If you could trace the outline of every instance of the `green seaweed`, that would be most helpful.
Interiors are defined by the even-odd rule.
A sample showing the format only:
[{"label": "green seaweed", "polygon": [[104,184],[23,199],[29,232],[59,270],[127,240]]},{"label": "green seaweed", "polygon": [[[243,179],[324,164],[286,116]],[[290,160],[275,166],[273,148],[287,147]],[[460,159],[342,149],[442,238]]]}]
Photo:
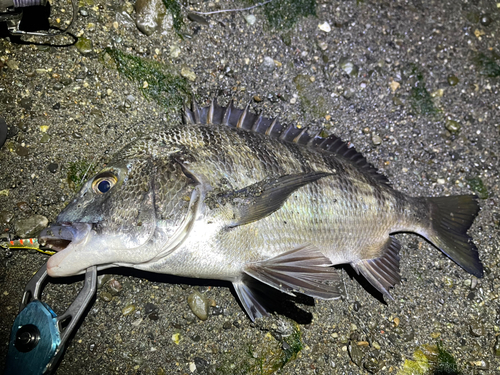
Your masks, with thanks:
[{"label": "green seaweed", "polygon": [[460,374],[455,358],[443,348],[442,343],[437,342],[437,349],[438,353],[436,362],[435,362],[433,371],[433,375],[456,375]]},{"label": "green seaweed", "polygon": [[480,177],[471,177],[473,178],[468,178],[467,180],[471,189],[475,192],[480,199],[485,199],[489,197],[488,191]]},{"label": "green seaweed", "polygon": [[480,52],[473,56],[473,60],[477,67],[480,74],[490,77],[495,78],[500,76],[500,65],[496,61],[500,59],[500,56],[496,53],[492,52],[490,57],[482,52]]},{"label": "green seaweed", "polygon": [[291,335],[284,338],[280,341],[276,340],[269,332],[265,335],[264,339],[257,342],[248,343],[239,348],[235,348],[231,352],[227,354],[227,358],[217,367],[217,374],[246,375],[270,375],[281,369],[289,362],[295,360],[298,354],[303,348],[299,324],[294,323],[294,329]]},{"label": "green seaweed", "polygon": [[438,108],[434,104],[431,94],[427,91],[426,84],[422,73],[416,66],[412,66],[412,75],[416,78],[416,82],[414,86],[411,90],[410,96],[410,100],[412,108],[417,114],[424,115],[428,115],[433,116],[440,112]]},{"label": "green seaweed", "polygon": [[282,362],[282,367],[291,360],[295,360],[298,354],[303,348],[303,343],[302,343],[300,327],[296,324],[293,332],[289,337],[284,338],[284,342],[283,347],[284,356]]},{"label": "green seaweed", "polygon": [[175,31],[179,34],[180,30],[183,25],[184,24],[183,19],[181,12],[181,7],[178,1],[174,0],[162,0],[164,5],[168,12],[170,12],[172,16],[173,20],[173,27]]},{"label": "green seaweed", "polygon": [[106,48],[104,58],[104,62],[109,66],[115,65],[118,71],[130,80],[136,83],[138,88],[142,93],[146,99],[155,101],[164,109],[167,114],[181,107],[186,96],[192,95],[187,79],[181,76],[172,68],[153,60],[146,59],[124,53],[118,49]]},{"label": "green seaweed", "polygon": [[413,360],[405,360],[403,367],[397,372],[397,375],[460,375],[461,373],[455,358],[443,348],[442,343],[438,342],[436,346],[432,345],[423,345],[415,350],[413,356]]},{"label": "green seaweed", "polygon": [[[301,17],[316,16],[316,0],[274,0],[263,6],[264,13],[271,28],[283,30],[292,28]],[[248,3],[254,5],[264,2],[261,0],[249,0]]]},{"label": "green seaweed", "polygon": [[95,173],[95,165],[85,160],[81,160],[74,162],[70,162],[67,169],[67,181],[70,188],[75,191],[79,190],[87,178]]}]

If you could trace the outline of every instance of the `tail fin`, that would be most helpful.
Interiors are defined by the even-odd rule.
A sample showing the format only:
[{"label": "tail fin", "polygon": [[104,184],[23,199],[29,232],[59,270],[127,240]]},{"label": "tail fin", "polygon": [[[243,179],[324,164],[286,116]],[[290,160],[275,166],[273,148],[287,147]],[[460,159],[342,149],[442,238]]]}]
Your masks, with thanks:
[{"label": "tail fin", "polygon": [[483,267],[478,255],[478,251],[467,231],[472,224],[479,211],[479,207],[476,196],[470,195],[465,195],[461,196],[455,196],[431,198],[426,198],[430,207],[430,218],[431,224],[429,229],[423,235],[450,258],[468,272],[477,277],[483,277]]}]

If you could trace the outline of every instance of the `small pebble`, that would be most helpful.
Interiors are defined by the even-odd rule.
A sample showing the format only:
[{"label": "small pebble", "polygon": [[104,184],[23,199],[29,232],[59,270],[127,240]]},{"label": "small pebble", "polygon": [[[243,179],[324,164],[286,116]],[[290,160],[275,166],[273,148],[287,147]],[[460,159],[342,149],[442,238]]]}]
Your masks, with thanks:
[{"label": "small pebble", "polygon": [[402,106],[404,104],[402,100],[398,97],[396,96],[395,95],[392,99],[393,104],[397,106]]},{"label": "small pebble", "polygon": [[93,44],[91,40],[83,37],[78,39],[78,41],[75,45],[75,46],[80,54],[85,55],[90,54],[93,50]]},{"label": "small pebble", "polygon": [[112,300],[113,296],[108,292],[104,291],[100,293],[100,299],[106,302],[110,302]]},{"label": "small pebble", "polygon": [[382,139],[378,134],[374,133],[372,133],[372,140],[373,144],[377,146],[381,144],[382,143]]},{"label": "small pebble", "polygon": [[199,373],[204,373],[208,369],[209,363],[208,361],[203,358],[199,357],[195,357],[194,360],[194,362]]},{"label": "small pebble", "polygon": [[131,314],[136,310],[136,306],[134,304],[130,304],[128,305],[122,309],[122,314],[125,316],[127,316]]},{"label": "small pebble", "polygon": [[14,216],[11,212],[5,211],[0,211],[0,224],[9,224],[12,219]]},{"label": "small pebble", "polygon": [[19,69],[19,65],[18,62],[12,59],[10,59],[6,61],[6,63],[7,67],[12,70],[17,70]]},{"label": "small pebble", "polygon": [[330,27],[329,23],[325,22],[320,24],[319,23],[318,27],[320,30],[325,32],[328,33],[331,31],[331,25]]},{"label": "small pebble", "polygon": [[447,79],[449,85],[451,86],[455,86],[459,83],[459,79],[454,75],[449,75]]},{"label": "small pebble", "polygon": [[472,336],[476,337],[480,337],[485,335],[485,331],[484,326],[480,323],[476,321],[473,321],[469,326],[469,330]]},{"label": "small pebble", "polygon": [[174,45],[173,45],[171,46],[170,47],[170,57],[173,58],[178,58],[181,52],[181,50],[178,46]]},{"label": "small pebble", "polygon": [[173,340],[176,345],[178,345],[179,344],[181,340],[181,336],[180,333],[174,333],[172,336],[172,342]]},{"label": "small pebble", "polygon": [[28,238],[37,237],[41,230],[47,227],[48,223],[48,219],[44,216],[40,215],[34,215],[26,219],[17,220],[15,223],[16,235],[21,238]]},{"label": "small pebble", "polygon": [[159,0],[138,0],[135,2],[136,18],[136,25],[139,30],[146,35],[149,36],[155,32],[159,26],[161,22],[159,14],[162,12],[164,13],[164,7],[163,3]]},{"label": "small pebble", "polygon": [[445,124],[445,128],[451,133],[453,134],[457,134],[460,132],[461,126],[457,121],[451,120],[447,120]]},{"label": "small pebble", "polygon": [[194,314],[201,320],[207,320],[208,316],[208,312],[209,308],[207,299],[204,295],[197,291],[188,296],[188,304]]},{"label": "small pebble", "polygon": [[350,99],[354,97],[356,92],[355,91],[353,88],[349,87],[342,93],[342,96],[346,99]]},{"label": "small pebble", "polygon": [[339,64],[342,70],[352,77],[357,77],[359,72],[359,68],[355,64],[344,57],[339,60]]},{"label": "small pebble", "polygon": [[328,47],[328,44],[327,43],[323,41],[319,41],[318,43],[318,47],[319,46],[321,50],[325,51]]},{"label": "small pebble", "polygon": [[491,16],[487,15],[483,15],[480,17],[480,21],[481,25],[485,26],[489,26],[492,22],[492,20]]},{"label": "small pebble", "polygon": [[250,14],[249,15],[245,15],[244,17],[247,23],[252,26],[256,23],[256,17],[254,15]]},{"label": "small pebble", "polygon": [[26,212],[31,210],[31,209],[28,203],[24,201],[20,202],[19,201],[16,205],[20,210]]},{"label": "small pebble", "polygon": [[181,75],[191,81],[195,81],[197,77],[193,70],[187,67],[182,67],[181,70]]},{"label": "small pebble", "polygon": [[261,69],[264,71],[268,72],[272,72],[275,68],[275,64],[274,60],[270,57],[269,56],[265,56],[261,65]]},{"label": "small pebble", "polygon": [[120,293],[122,291],[123,287],[121,283],[117,280],[113,278],[109,281],[108,285],[110,289],[110,291],[112,295],[116,295]]},{"label": "small pebble", "polygon": [[349,344],[348,351],[352,361],[359,367],[362,365],[362,360],[364,355],[362,350],[361,347],[352,342]]},{"label": "small pebble", "polygon": [[367,360],[363,362],[363,366],[369,373],[373,374],[378,372],[380,368],[379,360],[376,358],[372,356]]},{"label": "small pebble", "polygon": [[361,306],[360,302],[359,301],[355,301],[353,305],[353,308],[355,312],[358,312],[360,310]]},{"label": "small pebble", "polygon": [[192,373],[196,371],[197,369],[196,364],[194,362],[190,362],[189,365],[189,369]]},{"label": "small pebble", "polygon": [[58,169],[58,164],[56,163],[50,163],[47,167],[48,171],[52,173],[56,173]]},{"label": "small pebble", "polygon": [[195,22],[201,25],[208,26],[209,26],[209,22],[203,17],[202,16],[195,13],[188,13],[188,15],[187,16],[190,21]]},{"label": "small pebble", "polygon": [[158,306],[152,303],[146,303],[144,307],[144,314],[147,315],[148,315],[155,311],[158,311]]},{"label": "small pebble", "polygon": [[191,337],[191,338],[193,342],[200,342],[201,340],[201,336],[196,334]]},{"label": "small pebble", "polygon": [[24,147],[20,145],[18,145],[18,147],[16,149],[16,154],[22,157],[28,156],[29,152],[28,148]]},{"label": "small pebble", "polygon": [[32,107],[32,100],[28,98],[24,98],[20,100],[19,105],[26,110],[30,110]]}]

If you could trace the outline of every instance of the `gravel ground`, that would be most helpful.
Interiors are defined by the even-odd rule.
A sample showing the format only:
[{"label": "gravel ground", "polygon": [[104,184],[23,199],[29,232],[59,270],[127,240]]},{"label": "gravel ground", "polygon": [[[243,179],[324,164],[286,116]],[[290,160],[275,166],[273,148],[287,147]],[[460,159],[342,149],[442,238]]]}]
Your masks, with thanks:
[{"label": "gravel ground", "polygon": [[[280,374],[403,374],[404,360],[411,360],[417,350],[438,343],[454,357],[463,374],[500,374],[500,327],[499,176],[500,7],[496,1],[468,0],[431,1],[413,0],[317,1],[314,16],[300,17],[291,29],[270,28],[264,9],[207,15],[208,24],[187,20],[188,10],[208,11],[249,5],[244,3],[199,1],[181,9],[183,39],[168,24],[172,19],[165,17],[163,30],[146,37],[132,21],[137,17],[133,4],[122,1],[81,0],[80,9],[73,31],[80,39],[80,45],[62,48],[16,44],[0,38],[0,110],[9,128],[5,145],[0,150],[0,222],[4,235],[21,235],[29,217],[43,225],[44,217],[52,222],[74,193],[67,177],[75,163],[84,161],[100,168],[109,156],[134,137],[180,121],[180,105],[164,106],[142,95],[139,85],[113,69],[104,48],[111,47],[132,55],[167,64],[173,72],[181,72],[194,96],[204,104],[216,96],[223,105],[232,98],[240,108],[250,101],[251,110],[303,125],[321,126],[351,142],[402,192],[416,196],[479,193],[481,211],[471,230],[486,271],[483,279],[473,278],[420,237],[403,234],[395,236],[402,242],[401,263],[402,283],[391,292],[395,300],[384,303],[380,296],[349,272],[343,270],[344,298],[334,301],[282,300],[280,313],[253,324],[243,312],[227,284],[215,281],[200,282],[121,269],[108,270],[101,278],[97,297],[70,343],[56,374],[188,374],[193,373],[250,374],[271,373],[285,362]],[[2,250],[0,268],[0,367],[4,365],[10,331],[26,283],[48,257],[35,251]],[[54,280],[45,288],[44,300],[61,314],[81,288],[81,277],[68,280]],[[186,300],[197,290],[210,304],[208,320],[203,321],[194,316]],[[55,5],[53,10],[64,22],[71,10]]]}]

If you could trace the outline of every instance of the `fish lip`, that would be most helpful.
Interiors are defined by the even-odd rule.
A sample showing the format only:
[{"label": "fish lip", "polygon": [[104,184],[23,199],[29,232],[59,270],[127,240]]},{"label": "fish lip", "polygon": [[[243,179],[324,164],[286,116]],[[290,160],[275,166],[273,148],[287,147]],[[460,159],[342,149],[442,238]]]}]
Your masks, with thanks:
[{"label": "fish lip", "polygon": [[49,258],[47,262],[47,271],[50,277],[63,277],[76,275],[84,272],[94,261],[91,256],[84,251],[82,251],[95,236],[96,232],[93,224],[87,223],[76,223],[58,222],[48,227],[42,231],[39,237],[40,243],[56,251],[56,253]]},{"label": "fish lip", "polygon": [[58,252],[64,250],[70,245],[76,245],[86,239],[93,227],[93,225],[88,223],[77,223],[59,222],[51,225],[43,230],[42,231],[39,236],[39,243],[43,246]]}]

